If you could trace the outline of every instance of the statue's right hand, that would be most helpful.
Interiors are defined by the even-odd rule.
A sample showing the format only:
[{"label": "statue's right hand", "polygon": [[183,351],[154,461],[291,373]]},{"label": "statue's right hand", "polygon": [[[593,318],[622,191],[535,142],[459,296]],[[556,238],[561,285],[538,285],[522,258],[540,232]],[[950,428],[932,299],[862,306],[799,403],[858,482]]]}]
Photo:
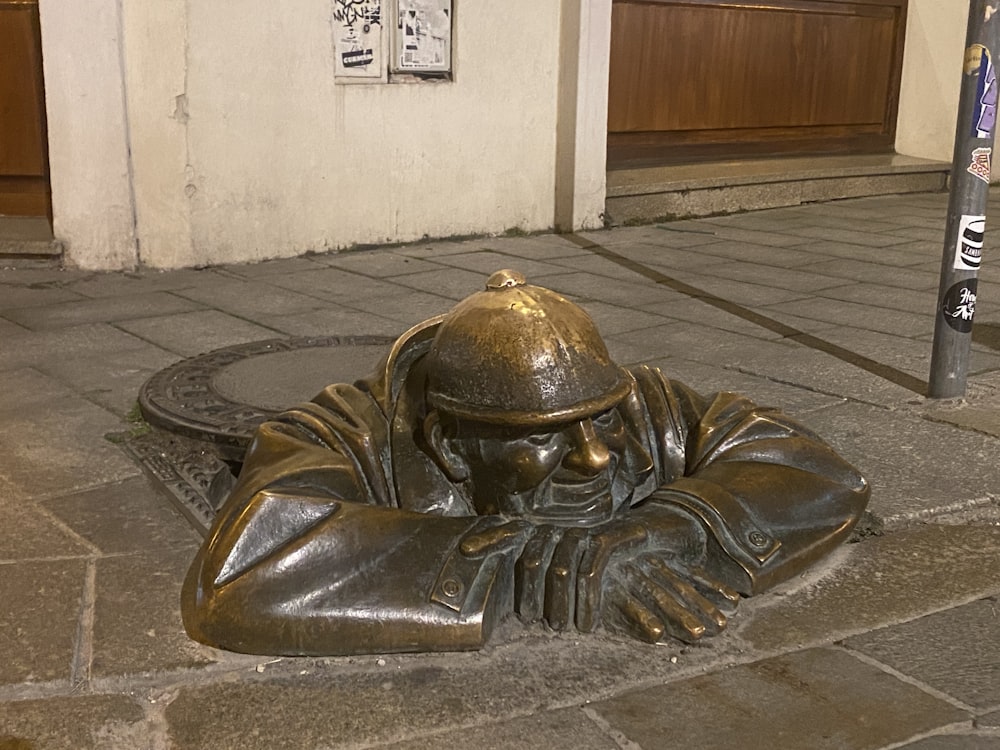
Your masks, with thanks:
[{"label": "statue's right hand", "polygon": [[503,523],[485,528],[475,527],[460,540],[459,549],[464,556],[472,558],[484,557],[491,554],[516,550],[520,551],[535,527],[527,521],[519,519],[514,519]]}]

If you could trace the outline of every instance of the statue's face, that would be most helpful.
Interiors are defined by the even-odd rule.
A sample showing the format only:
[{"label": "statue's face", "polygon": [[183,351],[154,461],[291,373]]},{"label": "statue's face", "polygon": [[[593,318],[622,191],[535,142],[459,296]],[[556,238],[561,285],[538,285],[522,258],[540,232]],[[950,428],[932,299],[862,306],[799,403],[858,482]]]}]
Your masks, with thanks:
[{"label": "statue's face", "polygon": [[627,499],[619,473],[627,443],[624,424],[618,410],[613,408],[600,414],[538,430],[464,423],[454,444],[465,460],[468,470],[473,502],[478,514],[525,518],[535,523],[548,523],[565,526],[592,526],[610,519]]}]

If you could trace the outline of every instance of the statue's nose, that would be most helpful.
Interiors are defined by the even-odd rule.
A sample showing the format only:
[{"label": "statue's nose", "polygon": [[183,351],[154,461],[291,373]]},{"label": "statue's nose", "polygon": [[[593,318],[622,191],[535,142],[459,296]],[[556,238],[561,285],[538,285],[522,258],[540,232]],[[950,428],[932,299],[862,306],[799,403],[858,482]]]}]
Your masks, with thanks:
[{"label": "statue's nose", "polygon": [[587,418],[575,424],[569,428],[568,433],[570,448],[563,460],[563,465],[567,468],[586,476],[593,476],[606,469],[610,461],[610,452],[608,447],[598,435],[591,419]]}]

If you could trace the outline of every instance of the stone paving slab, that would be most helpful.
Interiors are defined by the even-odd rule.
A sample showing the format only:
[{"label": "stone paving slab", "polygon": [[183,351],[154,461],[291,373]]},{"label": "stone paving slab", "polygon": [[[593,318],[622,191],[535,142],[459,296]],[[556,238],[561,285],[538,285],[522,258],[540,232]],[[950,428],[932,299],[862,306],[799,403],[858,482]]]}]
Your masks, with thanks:
[{"label": "stone paving slab", "polygon": [[0,410],[0,450],[3,456],[3,471],[0,475],[0,497],[39,498],[56,496],[139,475],[139,469],[113,444],[102,436],[123,430],[123,421],[111,413],[77,396],[55,398],[42,405],[16,406]]},{"label": "stone paving slab", "polygon": [[787,748],[877,750],[890,743],[900,742],[934,728],[969,719],[967,713],[840,651],[818,649],[782,656],[662,686],[631,692],[588,707],[640,748],[676,749],[738,747],[744,750]]},{"label": "stone paving slab", "polygon": [[106,323],[121,320],[158,316],[189,311],[202,308],[202,304],[165,292],[153,292],[144,294],[124,295],[106,298],[67,302],[39,307],[26,307],[3,311],[2,316],[31,330],[40,331],[77,326],[88,323]]},{"label": "stone paving slab", "polygon": [[0,284],[0,315],[9,310],[27,307],[35,307],[85,299],[83,295],[74,292],[64,287],[31,288],[6,284]]},{"label": "stone paving slab", "polygon": [[621,750],[621,746],[578,709],[568,709],[512,719],[508,721],[465,728],[444,733],[382,746],[386,750],[439,750],[443,747],[470,748],[544,748],[548,750]]},{"label": "stone paving slab", "polygon": [[996,750],[1000,745],[1000,735],[992,734],[988,736],[979,736],[972,734],[946,734],[922,739],[899,747],[898,750]]},{"label": "stone paving slab", "polygon": [[[87,561],[82,559],[36,561],[0,564],[0,648],[0,685],[8,685],[70,680],[74,655],[78,621],[85,584]],[[0,732],[4,731],[4,725],[0,722]]]},{"label": "stone paving slab", "polygon": [[142,347],[125,352],[115,352],[104,354],[83,355],[67,359],[54,356],[37,365],[40,371],[70,388],[85,398],[121,417],[125,417],[134,408],[140,388],[153,374],[177,361],[180,355],[145,342]]},{"label": "stone paving slab", "polygon": [[291,336],[311,336],[386,335],[397,336],[406,330],[406,325],[398,321],[389,319],[372,313],[364,312],[332,303],[325,303],[324,308],[300,314],[275,316],[258,315],[254,318],[259,324]]},{"label": "stone paving slab", "polygon": [[847,404],[811,414],[808,423],[850,461],[856,465],[868,479],[872,488],[871,510],[889,526],[899,526],[929,518],[933,512],[955,510],[1000,492],[1000,479],[996,467],[996,458],[1000,453],[1000,443],[996,438],[966,431],[957,433],[952,426],[928,421],[907,413],[877,410],[863,404]]},{"label": "stone paving slab", "polygon": [[182,314],[146,318],[118,323],[118,327],[158,346],[184,357],[193,356],[226,346],[279,337],[279,332],[217,310],[201,310]]},{"label": "stone paving slab", "polygon": [[181,584],[197,548],[190,544],[177,550],[152,550],[148,553],[99,559],[96,566],[96,593],[93,629],[93,658],[90,671],[93,678],[113,677],[189,669],[214,663],[214,651],[191,640],[184,631],[178,606]]},{"label": "stone paving slab", "polygon": [[[438,267],[437,269],[404,276],[397,277],[393,280],[400,285],[419,292],[426,292],[445,298],[441,302],[444,311],[470,294],[484,289],[490,273],[451,267]],[[505,266],[494,266],[493,271],[508,267],[513,267],[511,261],[520,260],[512,257]],[[448,256],[451,257],[464,258],[469,256]]]},{"label": "stone paving slab", "polygon": [[[480,250],[476,252],[461,254],[450,254],[442,257],[439,262],[444,265],[458,268],[478,275],[479,281],[471,290],[478,291],[484,287],[486,278],[495,271],[508,268],[517,270],[524,274],[529,281],[535,276],[540,276],[551,272],[551,264],[546,261],[535,260],[527,257],[511,255],[493,250]],[[411,282],[411,279],[399,279],[400,282]],[[467,296],[471,291],[467,291],[461,296]]]},{"label": "stone paving slab", "polygon": [[819,645],[915,618],[1000,592],[1000,528],[989,526],[958,526],[926,525],[851,544],[839,550],[829,564],[788,583],[774,594],[745,601],[733,623],[734,635],[743,640],[748,648],[764,653]]},{"label": "stone paving slab", "polygon": [[0,704],[0,749],[7,750],[117,750],[162,747],[153,743],[147,731],[144,710],[129,696],[100,695],[27,700]]},{"label": "stone paving slab", "polygon": [[238,317],[251,319],[258,314],[276,315],[300,313],[321,308],[324,303],[321,299],[293,290],[285,289],[256,280],[238,279],[222,279],[217,283],[207,286],[199,286],[178,290],[174,293],[184,298]]},{"label": "stone paving slab", "polygon": [[[157,493],[148,479],[141,477],[103,485],[98,488],[41,501],[41,505],[70,530],[94,547],[90,552],[96,551],[104,554],[128,554],[158,550],[186,549],[192,558],[196,547],[202,540],[188,521]],[[47,554],[64,556],[68,554],[50,546]],[[50,545],[60,537],[53,535]]]},{"label": "stone paving slab", "polygon": [[39,333],[26,331],[5,333],[0,340],[0,371],[40,365],[55,359],[66,361],[76,357],[127,352],[148,347],[147,343],[110,325],[101,323],[77,326]]},{"label": "stone paving slab", "polygon": [[390,278],[404,275],[443,270],[441,265],[431,261],[410,257],[386,250],[340,253],[321,260],[323,265],[334,267],[377,278]]},{"label": "stone paving slab", "polygon": [[97,551],[57,519],[45,513],[40,513],[33,504],[24,502],[23,497],[2,497],[0,501],[0,529],[17,530],[17,534],[10,534],[0,548],[0,564],[12,561],[31,560],[54,558],[88,557]]},{"label": "stone paving slab", "polygon": [[181,269],[169,271],[163,271],[152,269],[143,269],[136,271],[101,273],[88,273],[80,278],[71,280],[64,284],[64,288],[85,297],[96,298],[138,295],[154,292],[169,291],[195,286],[211,286],[222,281],[227,277],[215,269]]},{"label": "stone paving slab", "polygon": [[1000,706],[1000,650],[994,640],[1000,621],[1000,600],[995,596],[924,617],[911,622],[859,635],[845,641],[845,646],[868,656],[976,709],[993,709]]},{"label": "stone paving slab", "polygon": [[660,367],[669,378],[678,380],[704,395],[720,391],[729,391],[744,394],[760,405],[777,407],[794,417],[801,417],[817,410],[843,403],[845,399],[743,373],[737,370],[721,368],[687,360],[682,357],[673,357],[668,359],[649,361],[650,366]]}]

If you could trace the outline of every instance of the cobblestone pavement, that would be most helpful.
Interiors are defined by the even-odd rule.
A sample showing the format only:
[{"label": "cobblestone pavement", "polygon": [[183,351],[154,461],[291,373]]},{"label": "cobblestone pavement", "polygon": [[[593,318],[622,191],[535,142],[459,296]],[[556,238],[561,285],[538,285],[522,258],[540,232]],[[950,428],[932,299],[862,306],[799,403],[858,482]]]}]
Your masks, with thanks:
[{"label": "cobblestone pavement", "polygon": [[[716,218],[584,233],[447,241],[201,270],[107,274],[40,268],[0,270],[0,732],[0,750],[79,748],[432,748],[817,748],[943,750],[1000,748],[1000,264],[986,248],[967,399],[940,402],[925,400],[947,197],[922,194],[850,200]],[[178,586],[200,538],[107,434],[124,431],[140,385],[154,372],[184,357],[227,345],[281,336],[395,334],[481,287],[488,272],[510,266],[578,301],[593,314],[619,362],[650,362],[701,390],[738,390],[802,417],[867,474],[874,488],[868,537],[839,551],[830,563],[774,593],[743,603],[728,632],[704,647],[646,646],[603,636],[562,636],[510,622],[495,643],[478,653],[276,660],[223,653],[193,643],[183,633],[178,610]]]}]

